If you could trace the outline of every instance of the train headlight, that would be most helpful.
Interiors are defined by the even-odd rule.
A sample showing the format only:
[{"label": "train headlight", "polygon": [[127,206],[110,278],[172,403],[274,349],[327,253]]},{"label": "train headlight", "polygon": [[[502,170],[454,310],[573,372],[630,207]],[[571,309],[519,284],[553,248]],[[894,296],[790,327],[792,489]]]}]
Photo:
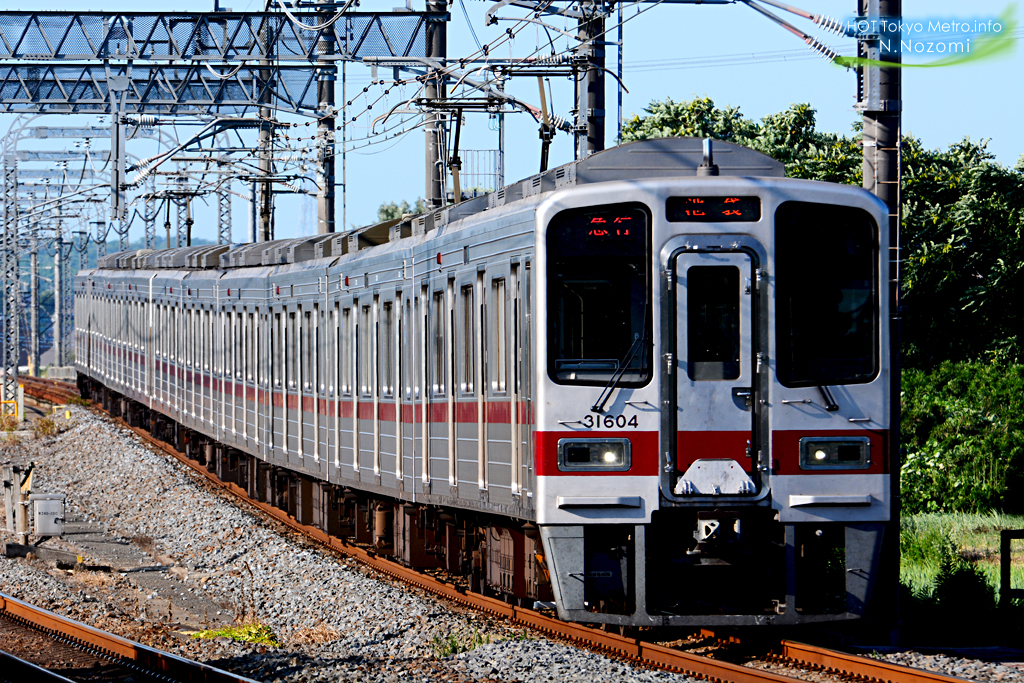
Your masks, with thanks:
[{"label": "train headlight", "polygon": [[800,440],[800,453],[799,464],[801,469],[810,470],[820,469],[845,470],[867,469],[871,466],[870,453],[870,440],[866,437],[805,437]]},{"label": "train headlight", "polygon": [[631,468],[631,451],[629,439],[582,439],[571,438],[558,440],[558,466],[560,471],[625,471]]}]

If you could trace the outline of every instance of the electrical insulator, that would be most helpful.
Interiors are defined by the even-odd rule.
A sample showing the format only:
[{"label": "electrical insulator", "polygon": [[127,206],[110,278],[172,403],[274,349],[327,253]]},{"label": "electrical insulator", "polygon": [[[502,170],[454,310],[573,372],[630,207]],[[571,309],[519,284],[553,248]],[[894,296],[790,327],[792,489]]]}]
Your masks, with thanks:
[{"label": "electrical insulator", "polygon": [[831,48],[823,44],[816,39],[808,38],[806,42],[809,48],[816,53],[830,61],[835,61],[839,55]]},{"label": "electrical insulator", "polygon": [[836,35],[845,36],[852,35],[852,32],[847,30],[842,21],[833,18],[827,15],[812,15],[812,21],[823,29]]}]

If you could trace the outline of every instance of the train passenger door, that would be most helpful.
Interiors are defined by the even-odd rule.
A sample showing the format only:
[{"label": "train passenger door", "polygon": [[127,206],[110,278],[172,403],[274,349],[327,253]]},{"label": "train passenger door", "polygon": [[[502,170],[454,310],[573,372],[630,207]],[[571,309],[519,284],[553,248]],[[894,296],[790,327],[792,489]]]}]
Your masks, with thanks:
[{"label": "train passenger door", "polygon": [[720,248],[691,245],[676,256],[674,265],[676,348],[676,467],[681,476],[674,482],[673,491],[676,495],[746,495],[756,493],[756,471],[758,394],[757,377],[756,256],[749,250],[726,251]]}]

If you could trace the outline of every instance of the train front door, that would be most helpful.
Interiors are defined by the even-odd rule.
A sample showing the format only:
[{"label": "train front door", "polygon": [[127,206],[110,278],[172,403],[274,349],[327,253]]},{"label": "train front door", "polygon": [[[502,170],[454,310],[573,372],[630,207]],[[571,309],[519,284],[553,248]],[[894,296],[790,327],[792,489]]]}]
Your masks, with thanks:
[{"label": "train front door", "polygon": [[675,292],[676,423],[676,467],[679,474],[674,483],[673,493],[682,496],[756,494],[757,417],[758,413],[757,368],[756,257],[752,250],[691,244],[675,255],[673,278]]}]

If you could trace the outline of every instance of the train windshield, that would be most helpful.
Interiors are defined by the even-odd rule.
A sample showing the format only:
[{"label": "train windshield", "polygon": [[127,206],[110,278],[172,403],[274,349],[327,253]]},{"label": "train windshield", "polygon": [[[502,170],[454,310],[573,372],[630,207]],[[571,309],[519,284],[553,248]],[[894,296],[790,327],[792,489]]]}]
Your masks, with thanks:
[{"label": "train windshield", "polygon": [[867,212],[857,208],[801,202],[785,202],[776,210],[775,225],[776,264],[778,376],[784,386],[795,387],[869,383],[878,374],[879,354],[878,255],[876,223]]},{"label": "train windshield", "polygon": [[621,386],[640,386],[650,379],[651,304],[650,281],[650,235],[648,213],[644,207],[630,204],[563,211],[552,220],[547,233],[548,372],[553,381],[563,384],[604,385],[615,375],[620,375],[617,384]]}]

